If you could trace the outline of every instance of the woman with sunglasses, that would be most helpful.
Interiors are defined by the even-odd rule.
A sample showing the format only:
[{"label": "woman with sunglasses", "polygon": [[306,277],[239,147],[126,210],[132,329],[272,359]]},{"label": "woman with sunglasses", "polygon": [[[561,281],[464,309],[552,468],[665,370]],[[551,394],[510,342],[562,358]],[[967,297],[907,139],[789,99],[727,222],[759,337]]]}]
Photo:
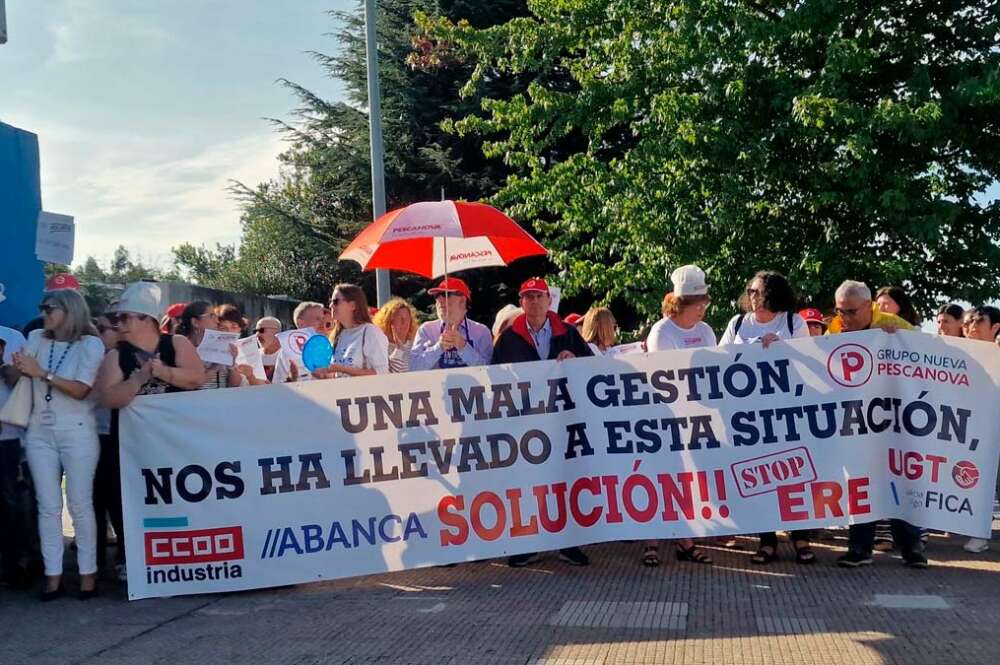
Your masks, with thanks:
[{"label": "woman with sunglasses", "polygon": [[[188,304],[184,309],[176,333],[188,339],[195,349],[201,344],[206,330],[221,330],[219,316],[214,306],[205,301],[195,301]],[[236,366],[229,367],[216,363],[203,363],[205,379],[199,389],[215,389],[229,387],[237,387],[242,385],[244,376]]]},{"label": "woman with sunglasses", "polygon": [[317,379],[335,378],[389,373],[388,340],[382,330],[372,323],[365,293],[361,287],[349,284],[339,284],[334,288],[330,303],[330,307],[334,317],[334,328],[330,335],[333,352],[332,362],[328,367],[315,369],[312,374]]},{"label": "woman with sunglasses", "polygon": [[281,350],[281,344],[277,337],[282,330],[282,325],[279,319],[269,316],[258,319],[254,331],[262,356],[262,362],[267,380],[271,381],[273,377],[277,360]]},{"label": "woman with sunglasses", "polygon": [[[776,341],[810,337],[809,330],[805,321],[797,312],[797,297],[792,287],[785,276],[775,271],[760,271],[750,279],[739,302],[745,313],[734,317],[729,323],[719,345],[761,343],[765,348]],[[813,564],[816,560],[816,555],[810,547],[811,530],[795,530],[790,534],[797,564]],[[776,532],[761,533],[758,549],[751,559],[752,563],[764,565],[776,559],[778,542]]]},{"label": "woman with sunglasses", "polygon": [[[118,450],[111,437],[111,409],[99,405],[95,410],[100,447],[100,454],[95,476],[93,494],[97,531],[97,562],[99,571],[106,567],[107,531],[109,518],[117,538],[115,565],[115,576],[120,581],[125,581],[124,560],[123,518],[120,488],[120,482],[117,478],[119,471]],[[92,322],[98,332],[106,354],[116,348],[119,340],[117,330],[110,318],[117,318],[112,314],[95,317]]]},{"label": "woman with sunglasses", "polygon": [[[119,410],[129,405],[137,396],[194,390],[204,382],[204,368],[193,346],[184,336],[161,332],[159,324],[161,310],[159,285],[142,282],[132,285],[124,292],[109,317],[118,334],[118,341],[102,360],[95,387],[100,406],[111,409],[108,442],[101,454],[107,456],[107,470],[101,476],[105,485],[101,491],[114,499],[116,509],[120,511],[121,490],[120,483],[120,434],[118,420]],[[124,534],[120,531],[121,523],[113,523],[120,542],[115,569],[119,580],[125,581]]]},{"label": "woman with sunglasses", "polygon": [[33,405],[24,442],[25,452],[35,485],[38,508],[38,526],[46,578],[40,599],[47,601],[63,595],[62,578],[64,550],[62,519],[63,478],[65,473],[66,494],[76,536],[81,599],[90,599],[96,592],[97,554],[96,523],[93,504],[93,484],[100,451],[92,390],[104,352],[103,345],[90,321],[89,309],[82,296],[72,289],[47,292],[40,306],[44,328],[30,332],[23,350],[13,357],[17,373],[32,383]]}]

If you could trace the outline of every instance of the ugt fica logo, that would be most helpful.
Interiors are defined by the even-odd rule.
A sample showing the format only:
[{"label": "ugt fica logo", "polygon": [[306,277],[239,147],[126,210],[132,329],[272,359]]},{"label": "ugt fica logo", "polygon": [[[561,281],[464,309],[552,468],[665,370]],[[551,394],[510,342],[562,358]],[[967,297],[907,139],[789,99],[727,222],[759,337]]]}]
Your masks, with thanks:
[{"label": "ugt fica logo", "polygon": [[970,461],[964,460],[956,463],[952,470],[952,477],[957,486],[963,489],[972,489],[978,482],[981,474],[975,464]]},{"label": "ugt fica logo", "polygon": [[874,358],[872,354],[866,347],[853,343],[848,343],[837,347],[833,350],[828,358],[827,365],[828,372],[833,380],[840,385],[846,387],[858,387],[864,385],[870,380],[874,367]]}]

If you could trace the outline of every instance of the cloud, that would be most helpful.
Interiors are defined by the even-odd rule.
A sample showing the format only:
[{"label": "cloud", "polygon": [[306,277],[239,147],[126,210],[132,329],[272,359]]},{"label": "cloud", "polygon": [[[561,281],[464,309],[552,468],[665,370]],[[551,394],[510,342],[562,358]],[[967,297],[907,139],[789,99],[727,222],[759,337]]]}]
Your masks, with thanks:
[{"label": "cloud", "polygon": [[158,139],[124,135],[88,137],[66,127],[36,127],[40,140],[43,203],[46,210],[74,215],[76,222],[76,263],[90,255],[105,263],[120,243],[148,264],[167,267],[172,263],[171,248],[187,241],[195,244],[236,243],[240,236],[239,207],[227,191],[231,178],[251,185],[276,176],[279,169],[276,157],[285,147],[278,135],[263,127],[260,133],[184,150]]},{"label": "cloud", "polygon": [[155,22],[155,14],[148,14],[144,17],[137,12],[131,13],[123,3],[116,3],[109,0],[66,0],[60,13],[66,20],[48,26],[52,37],[52,49],[48,64],[60,65],[91,59],[121,57],[120,45],[130,43],[145,50],[168,43],[171,38],[170,34]]}]

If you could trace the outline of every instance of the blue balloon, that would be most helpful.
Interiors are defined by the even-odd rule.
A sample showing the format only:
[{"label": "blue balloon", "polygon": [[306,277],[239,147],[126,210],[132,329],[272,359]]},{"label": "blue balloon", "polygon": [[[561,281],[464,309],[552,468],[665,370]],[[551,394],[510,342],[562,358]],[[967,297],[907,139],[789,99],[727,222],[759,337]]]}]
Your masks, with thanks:
[{"label": "blue balloon", "polygon": [[322,335],[315,335],[307,340],[302,351],[302,360],[307,369],[311,372],[319,368],[324,368],[330,365],[333,355],[333,347],[327,338]]}]

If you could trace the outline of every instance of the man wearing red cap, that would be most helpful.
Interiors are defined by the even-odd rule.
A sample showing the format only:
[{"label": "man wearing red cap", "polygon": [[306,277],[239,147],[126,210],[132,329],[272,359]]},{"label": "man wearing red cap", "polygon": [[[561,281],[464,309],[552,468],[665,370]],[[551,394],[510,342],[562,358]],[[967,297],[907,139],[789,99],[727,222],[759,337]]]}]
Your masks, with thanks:
[{"label": "man wearing red cap", "polygon": [[470,289],[463,280],[453,277],[448,277],[427,292],[435,298],[438,320],[423,323],[417,331],[410,357],[410,371],[483,365],[488,364],[493,352],[492,334],[488,327],[467,318],[468,303],[471,297]]},{"label": "man wearing red cap", "polygon": [[[497,364],[544,360],[560,360],[594,355],[575,327],[565,324],[556,313],[550,311],[551,299],[548,286],[544,279],[532,278],[522,284],[519,291],[520,305],[524,313],[516,317],[510,327],[501,333],[493,350],[492,363]],[[583,566],[589,564],[589,558],[578,546],[560,550],[560,558],[571,565]],[[510,557],[507,564],[512,567],[522,567],[529,564],[538,553],[527,553]]]},{"label": "man wearing red cap", "polygon": [[550,311],[551,299],[546,281],[540,278],[533,278],[524,282],[519,290],[520,304],[525,313],[516,318],[510,328],[502,333],[493,352],[493,363],[507,363],[553,359],[560,360],[576,357],[593,355],[591,349],[573,326],[565,324],[556,313]]}]

